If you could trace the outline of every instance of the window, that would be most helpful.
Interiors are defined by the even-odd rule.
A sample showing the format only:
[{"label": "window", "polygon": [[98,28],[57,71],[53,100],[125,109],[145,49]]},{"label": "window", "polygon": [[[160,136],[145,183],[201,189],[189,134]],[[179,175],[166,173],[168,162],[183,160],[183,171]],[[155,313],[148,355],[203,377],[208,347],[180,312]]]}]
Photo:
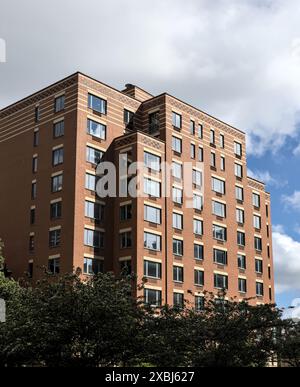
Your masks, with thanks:
[{"label": "window", "polygon": [[31,280],[33,277],[33,273],[34,267],[33,262],[29,262],[28,265],[28,276]]},{"label": "window", "polygon": [[195,244],[194,245],[194,259],[196,260],[203,261],[204,259],[204,249],[203,245]]},{"label": "window", "polygon": [[174,239],[173,240],[173,254],[176,256],[183,256],[183,242],[182,240]]},{"label": "window", "polygon": [[131,248],[132,246],[132,234],[129,230],[129,232],[124,232],[120,234],[120,248],[122,249]]},{"label": "window", "polygon": [[226,205],[222,203],[215,201],[213,201],[212,204],[213,210],[213,214],[219,217],[225,218],[226,216]]},{"label": "window", "polygon": [[263,274],[263,261],[259,259],[255,259],[255,272],[258,274]]},{"label": "window", "polygon": [[204,125],[200,124],[198,126],[198,135],[199,139],[202,139],[203,137],[203,126]]},{"label": "window", "polygon": [[126,275],[130,275],[132,272],[132,267],[131,260],[125,260],[120,262],[120,270],[121,274]]},{"label": "window", "polygon": [[212,191],[213,191],[220,194],[225,194],[225,182],[216,178],[213,177],[212,180]]},{"label": "window", "polygon": [[124,123],[127,127],[128,128],[132,128],[133,126],[134,113],[126,109],[124,109]]},{"label": "window", "polygon": [[150,306],[153,307],[160,307],[161,305],[161,298],[162,300],[161,292],[160,290],[146,289],[144,291],[144,295],[145,303]]},{"label": "window", "polygon": [[224,227],[217,225],[214,224],[213,227],[213,238],[215,239],[223,242],[227,240],[227,229]]},{"label": "window", "polygon": [[195,159],[196,155],[196,148],[194,144],[191,144],[190,150],[190,154],[192,159]]},{"label": "window", "polygon": [[101,204],[93,202],[86,200],[85,203],[85,217],[98,221],[99,221],[103,220],[103,216],[104,208]]},{"label": "window", "polygon": [[150,196],[158,198],[160,197],[161,188],[161,184],[160,183],[155,181],[148,178],[144,178],[144,193],[149,195]]},{"label": "window", "polygon": [[219,274],[214,274],[214,287],[217,289],[223,289],[227,290],[228,288],[228,276]]},{"label": "window", "polygon": [[30,252],[34,251],[35,245],[35,239],[34,235],[31,235],[29,238],[29,251],[32,251]]},{"label": "window", "polygon": [[241,254],[238,254],[238,268],[242,270],[246,270],[246,256]]},{"label": "window", "polygon": [[62,202],[60,201],[58,202],[52,203],[50,206],[50,218],[53,219],[57,219],[61,218],[62,214]]},{"label": "window", "polygon": [[88,258],[84,257],[84,262],[83,273],[87,275],[96,275],[102,272],[103,272],[103,261],[96,259]]},{"label": "window", "polygon": [[161,263],[153,262],[154,261],[145,260],[144,263],[144,276],[147,277],[159,279],[161,278]]},{"label": "window", "polygon": [[32,173],[36,173],[37,172],[38,164],[38,159],[37,157],[33,157],[32,162]]},{"label": "window", "polygon": [[56,98],[55,97],[54,106],[54,112],[56,113],[61,111],[64,110],[65,106],[65,97],[64,95]]},{"label": "window", "polygon": [[98,165],[100,162],[104,154],[104,152],[89,146],[87,146],[86,149],[86,161],[91,163],[95,165]]},{"label": "window", "polygon": [[193,169],[192,174],[192,178],[193,184],[197,186],[197,187],[201,187],[202,185],[202,172],[197,170]]},{"label": "window", "polygon": [[211,167],[216,168],[216,154],[213,152],[211,152]]},{"label": "window", "polygon": [[253,206],[257,208],[260,208],[260,195],[255,193],[253,193],[252,198]]},{"label": "window", "polygon": [[159,112],[155,112],[150,114],[149,115],[149,133],[151,134],[155,133],[159,131]]},{"label": "window", "polygon": [[263,297],[264,295],[264,284],[260,282],[256,282],[256,295],[259,297]]},{"label": "window", "polygon": [[234,143],[234,152],[236,156],[241,157],[242,155],[242,144],[235,142]]},{"label": "window", "polygon": [[34,200],[37,196],[37,183],[35,182],[33,182],[31,188],[31,199]]},{"label": "window", "polygon": [[87,246],[94,248],[103,248],[104,246],[104,233],[100,231],[88,229],[85,229],[84,232],[84,244]]},{"label": "window", "polygon": [[175,229],[182,230],[183,228],[183,215],[176,213],[173,212],[173,228]]},{"label": "window", "polygon": [[270,206],[266,205],[266,216],[269,217],[269,207]]},{"label": "window", "polygon": [[106,114],[107,110],[107,101],[99,97],[95,96],[91,94],[88,94],[88,107],[93,110],[97,112],[102,114]]},{"label": "window", "polygon": [[243,218],[245,218],[244,215],[244,210],[240,209],[237,208],[236,211],[236,221],[240,224],[244,224],[245,219]]},{"label": "window", "polygon": [[225,157],[223,156],[221,156],[220,161],[220,167],[221,171],[225,171],[226,166],[225,163]]},{"label": "window", "polygon": [[199,147],[198,150],[198,160],[199,162],[203,162],[204,160],[204,152],[202,147]]},{"label": "window", "polygon": [[179,138],[173,136],[172,139],[172,150],[177,153],[181,154],[182,152],[182,140]]},{"label": "window", "polygon": [[227,252],[222,250],[216,249],[215,248],[213,252],[214,256],[214,263],[216,263],[220,265],[227,265]]},{"label": "window", "polygon": [[172,164],[172,173],[173,177],[177,178],[178,179],[182,179],[182,165],[178,163],[174,162]]},{"label": "window", "polygon": [[253,218],[253,225],[255,229],[261,229],[261,217],[256,215],[254,215]]},{"label": "window", "polygon": [[144,205],[144,220],[155,224],[161,224],[161,209],[147,205]]},{"label": "window", "polygon": [[200,312],[204,310],[205,300],[203,296],[195,296],[195,310],[196,312]]},{"label": "window", "polygon": [[244,191],[242,187],[236,186],[235,189],[236,196],[236,200],[240,201],[240,202],[244,201]]},{"label": "window", "polygon": [[35,224],[36,214],[36,209],[34,208],[33,207],[30,211],[30,224],[33,225]]},{"label": "window", "polygon": [[177,266],[173,266],[173,281],[176,282],[182,282],[180,283],[184,282],[184,271],[183,267]]},{"label": "window", "polygon": [[195,269],[194,272],[194,282],[196,286],[204,286],[204,271]]},{"label": "window", "polygon": [[52,155],[52,160],[53,166],[56,166],[63,163],[64,159],[64,148],[58,148],[60,149],[53,150]]},{"label": "window", "polygon": [[235,164],[235,176],[239,178],[242,178],[243,176],[243,166],[239,164]]},{"label": "window", "polygon": [[195,123],[192,119],[190,122],[190,134],[195,135]]},{"label": "window", "polygon": [[255,237],[254,239],[254,243],[255,249],[256,251],[260,251],[261,253],[262,249],[262,239],[259,237]]},{"label": "window", "polygon": [[181,293],[174,292],[173,295],[173,303],[175,308],[178,308],[183,309],[184,307],[184,295],[185,294]]},{"label": "window", "polygon": [[153,170],[158,172],[160,171],[160,167],[161,159],[160,157],[152,154],[148,152],[144,152],[144,163],[146,167]]},{"label": "window", "polygon": [[85,183],[85,187],[87,190],[94,191],[96,190],[96,176],[91,174],[86,173]]},{"label": "window", "polygon": [[60,245],[61,237],[61,229],[57,229],[49,232],[49,244],[50,248],[58,247]]},{"label": "window", "polygon": [[202,220],[194,219],[193,221],[193,225],[194,233],[195,235],[199,235],[199,236],[203,235],[203,222]]},{"label": "window", "polygon": [[40,118],[40,108],[41,107],[37,106],[35,108],[35,122],[39,122]]},{"label": "window", "polygon": [[220,134],[220,147],[224,149],[225,147],[225,138],[223,134]]},{"label": "window", "polygon": [[203,207],[203,199],[201,195],[194,194],[193,197],[193,208],[198,211],[202,211]]},{"label": "window", "polygon": [[182,204],[183,202],[183,190],[179,188],[175,187],[173,187],[172,190],[173,202],[178,204]]},{"label": "window", "polygon": [[210,132],[210,143],[211,145],[215,145],[215,131],[211,129]]},{"label": "window", "polygon": [[87,122],[87,133],[90,135],[99,139],[105,140],[106,138],[106,126],[103,124],[97,122],[90,119],[88,119]]},{"label": "window", "polygon": [[155,251],[161,251],[161,236],[147,232],[144,232],[144,247],[147,249]]},{"label": "window", "polygon": [[245,241],[245,233],[240,231],[238,231],[237,234],[237,244],[240,246],[244,247],[246,242]]},{"label": "window", "polygon": [[238,281],[238,289],[240,293],[247,293],[247,280],[245,279],[239,278]]},{"label": "window", "polygon": [[54,138],[58,138],[64,136],[64,120],[62,120],[58,122],[53,125],[53,136]]},{"label": "window", "polygon": [[35,130],[34,133],[33,142],[33,146],[36,147],[39,145],[39,130]]},{"label": "window", "polygon": [[60,270],[60,259],[58,258],[54,259],[50,259],[48,262],[48,268],[49,272],[55,275],[55,274],[59,274]]},{"label": "window", "polygon": [[52,179],[52,191],[53,193],[61,191],[63,187],[63,174],[59,174],[61,175],[53,176]]},{"label": "window", "polygon": [[172,114],[172,123],[175,128],[180,129],[182,128],[182,117],[181,115],[174,112]]},{"label": "window", "polygon": [[132,217],[132,204],[129,204],[125,205],[121,205],[120,210],[120,220],[123,221],[130,220]]}]

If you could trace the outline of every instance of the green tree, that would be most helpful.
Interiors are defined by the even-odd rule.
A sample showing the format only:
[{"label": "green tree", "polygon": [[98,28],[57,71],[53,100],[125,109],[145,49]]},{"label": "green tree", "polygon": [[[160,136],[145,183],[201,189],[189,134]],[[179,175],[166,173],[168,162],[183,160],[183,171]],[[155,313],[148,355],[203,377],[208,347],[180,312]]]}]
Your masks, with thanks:
[{"label": "green tree", "polygon": [[281,366],[300,367],[300,321],[295,321],[289,320],[283,330],[278,331],[278,351],[279,361]]}]

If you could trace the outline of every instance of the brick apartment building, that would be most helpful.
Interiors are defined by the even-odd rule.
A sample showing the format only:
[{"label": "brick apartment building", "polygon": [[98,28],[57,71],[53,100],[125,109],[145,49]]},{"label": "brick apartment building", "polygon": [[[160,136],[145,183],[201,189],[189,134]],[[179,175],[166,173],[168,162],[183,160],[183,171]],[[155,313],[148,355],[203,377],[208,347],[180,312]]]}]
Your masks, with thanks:
[{"label": "brick apartment building", "polygon": [[[204,290],[217,293],[220,288],[228,288],[228,296],[240,299],[252,297],[254,303],[274,302],[274,292],[270,206],[270,196],[262,183],[247,177],[245,134],[231,126],[166,93],[154,96],[134,85],[127,85],[125,90],[119,91],[81,73],[76,73],[0,111],[0,237],[5,245],[4,251],[8,267],[17,279],[26,273],[35,280],[41,277],[45,266],[53,273],[66,273],[80,267],[85,275],[104,270],[112,270],[117,273],[126,268],[136,273],[139,280],[147,278],[144,293],[147,302],[154,304],[162,302],[181,304],[185,298],[195,304],[196,308],[202,308]],[[117,163],[119,155],[126,153],[130,162],[143,161],[148,169],[144,186],[148,197],[99,199],[95,192],[97,163],[104,159]],[[195,208],[185,208],[184,182],[181,175],[182,162],[204,162],[204,196],[197,192],[198,171],[194,170]],[[175,164],[171,185],[172,195],[168,198],[161,197],[162,176],[159,164],[164,161]]]}]

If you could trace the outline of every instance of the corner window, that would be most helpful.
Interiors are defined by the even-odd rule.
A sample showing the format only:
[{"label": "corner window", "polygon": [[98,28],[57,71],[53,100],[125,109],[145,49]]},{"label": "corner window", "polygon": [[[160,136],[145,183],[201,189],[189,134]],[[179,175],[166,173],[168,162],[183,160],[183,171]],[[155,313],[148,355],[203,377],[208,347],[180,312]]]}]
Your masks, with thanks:
[{"label": "corner window", "polygon": [[99,97],[95,96],[91,94],[88,94],[88,107],[94,111],[99,113],[102,114],[106,115],[107,111],[107,101]]}]

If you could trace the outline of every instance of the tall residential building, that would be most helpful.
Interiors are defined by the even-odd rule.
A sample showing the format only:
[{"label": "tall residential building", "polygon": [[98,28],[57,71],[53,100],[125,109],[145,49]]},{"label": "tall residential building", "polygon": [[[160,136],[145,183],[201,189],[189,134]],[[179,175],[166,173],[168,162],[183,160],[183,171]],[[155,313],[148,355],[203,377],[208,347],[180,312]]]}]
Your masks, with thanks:
[{"label": "tall residential building", "polygon": [[[226,287],[229,296],[238,299],[253,298],[253,304],[274,302],[274,293],[270,199],[263,183],[247,177],[245,134],[239,130],[166,93],[154,96],[136,86],[128,84],[122,92],[80,73],[76,73],[0,111],[0,237],[5,245],[4,251],[8,267],[16,278],[24,276],[25,271],[34,281],[42,276],[46,266],[53,274],[70,272],[79,267],[85,275],[109,270],[118,273],[123,270],[136,272],[139,281],[146,277],[144,296],[149,304],[170,303],[181,304],[185,298],[198,308],[202,307],[204,290],[216,293]],[[118,165],[119,154],[127,155],[129,164],[138,160],[145,164],[143,189],[147,197],[111,197],[100,199],[96,194],[96,168],[100,161],[110,161]],[[187,209],[182,168],[186,162],[193,163],[193,206]],[[173,165],[170,187],[171,197],[162,197],[163,174],[160,165],[163,161]],[[203,162],[204,171],[197,169],[197,162]],[[204,191],[198,189],[202,178]]]}]

